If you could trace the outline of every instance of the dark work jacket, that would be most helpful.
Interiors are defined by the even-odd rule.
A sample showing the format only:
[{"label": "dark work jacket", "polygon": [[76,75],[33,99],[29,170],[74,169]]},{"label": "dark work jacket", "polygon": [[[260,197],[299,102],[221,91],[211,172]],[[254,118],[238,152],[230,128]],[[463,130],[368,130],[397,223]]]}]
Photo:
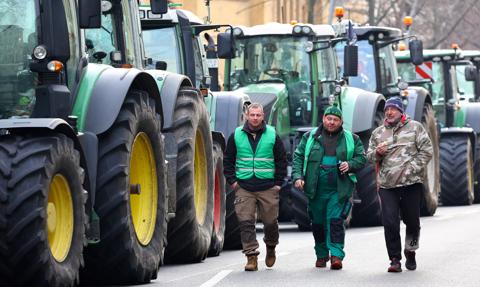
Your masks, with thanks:
[{"label": "dark work jacket", "polygon": [[[227,181],[230,185],[236,182],[244,189],[248,191],[261,191],[266,190],[276,185],[281,186],[287,173],[287,164],[285,148],[281,140],[277,134],[273,150],[275,165],[275,172],[274,179],[258,179],[254,174],[252,178],[245,180],[237,179],[236,174],[236,161],[237,149],[234,138],[234,132],[228,140],[224,158],[224,174]],[[266,125],[264,121],[262,128],[257,131],[251,131],[247,123],[244,124],[243,131],[247,132],[248,139],[254,153],[258,143],[266,128]],[[255,139],[253,138],[252,133],[256,133]]]},{"label": "dark work jacket", "polygon": [[[310,153],[309,158],[305,158],[305,148],[310,132],[304,134],[294,154],[292,168],[292,181],[294,182],[298,179],[305,179],[304,192],[309,199],[313,199],[316,195],[322,160],[325,153],[325,149],[323,145],[324,136],[322,135],[323,125],[320,126],[314,136],[315,140],[312,146]],[[343,128],[338,135],[336,154],[337,160],[349,162],[349,172],[357,173],[366,163],[366,158],[362,142],[356,134],[353,134],[354,142],[354,151],[352,159],[347,161],[347,157],[346,143]],[[337,182],[337,189],[339,201],[343,202],[352,196],[355,185],[352,180],[347,176],[339,176]],[[304,161],[307,161],[306,174],[303,174],[303,169]]]}]

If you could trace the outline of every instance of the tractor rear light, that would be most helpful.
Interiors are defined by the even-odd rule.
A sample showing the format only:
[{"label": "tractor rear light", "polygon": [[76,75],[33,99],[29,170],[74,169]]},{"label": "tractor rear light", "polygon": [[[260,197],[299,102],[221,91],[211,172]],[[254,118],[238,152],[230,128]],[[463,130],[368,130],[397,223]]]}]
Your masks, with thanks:
[{"label": "tractor rear light", "polygon": [[406,98],[408,97],[409,92],[406,90],[402,90],[400,93],[401,97]]},{"label": "tractor rear light", "polygon": [[47,54],[47,50],[45,46],[44,45],[40,45],[36,47],[35,47],[33,51],[33,56],[38,60],[42,60],[46,58]]},{"label": "tractor rear light", "polygon": [[47,69],[52,72],[59,73],[62,71],[64,66],[62,62],[55,60],[51,61],[47,64]]},{"label": "tractor rear light", "polygon": [[413,18],[410,16],[406,16],[403,18],[403,22],[406,27],[410,27],[413,23]]},{"label": "tractor rear light", "polygon": [[338,7],[335,7],[335,16],[340,19],[341,18],[343,18],[344,14],[344,8],[340,6],[336,6]]},{"label": "tractor rear light", "polygon": [[398,45],[398,50],[401,51],[405,51],[406,49],[406,44],[404,42],[400,42]]}]

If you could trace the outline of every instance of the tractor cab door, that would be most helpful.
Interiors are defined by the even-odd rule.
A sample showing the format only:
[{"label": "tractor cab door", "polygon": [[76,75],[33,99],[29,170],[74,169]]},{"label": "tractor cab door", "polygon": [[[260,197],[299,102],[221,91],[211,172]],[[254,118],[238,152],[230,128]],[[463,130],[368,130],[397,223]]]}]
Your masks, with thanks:
[{"label": "tractor cab door", "polygon": [[126,68],[135,67],[142,67],[142,48],[141,43],[138,39],[138,35],[140,35],[140,31],[138,15],[138,5],[136,0],[104,0],[101,6],[101,27],[96,29],[90,29],[85,31],[86,43],[86,50],[89,58],[89,62],[103,64],[111,65],[115,67],[122,67]]}]

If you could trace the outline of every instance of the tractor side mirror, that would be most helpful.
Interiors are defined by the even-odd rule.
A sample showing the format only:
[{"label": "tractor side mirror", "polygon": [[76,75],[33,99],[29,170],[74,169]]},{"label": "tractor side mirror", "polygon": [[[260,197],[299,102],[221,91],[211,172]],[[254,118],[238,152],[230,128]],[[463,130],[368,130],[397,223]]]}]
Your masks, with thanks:
[{"label": "tractor side mirror", "polygon": [[409,43],[409,49],[410,53],[411,61],[414,65],[419,65],[423,64],[423,42],[420,40],[411,40]]},{"label": "tractor side mirror", "polygon": [[218,58],[223,59],[230,59],[234,58],[234,50],[232,34],[230,32],[226,32],[224,33],[219,33],[217,37],[217,52]]},{"label": "tractor side mirror", "polygon": [[476,67],[471,65],[467,65],[469,66],[465,66],[465,70],[464,72],[465,76],[465,80],[468,81],[476,81],[478,77],[478,73]]},{"label": "tractor side mirror", "polygon": [[162,70],[166,71],[167,69],[167,62],[163,61],[157,61],[155,65],[155,69],[158,70]]},{"label": "tractor side mirror", "polygon": [[79,16],[79,24],[80,28],[84,29],[95,28],[101,28],[101,0],[78,0]]},{"label": "tractor side mirror", "polygon": [[358,74],[358,46],[354,45],[348,45],[344,47],[344,77],[356,77]]},{"label": "tractor side mirror", "polygon": [[150,0],[151,12],[154,14],[164,14],[168,12],[168,1],[166,0],[152,0],[151,2]]}]

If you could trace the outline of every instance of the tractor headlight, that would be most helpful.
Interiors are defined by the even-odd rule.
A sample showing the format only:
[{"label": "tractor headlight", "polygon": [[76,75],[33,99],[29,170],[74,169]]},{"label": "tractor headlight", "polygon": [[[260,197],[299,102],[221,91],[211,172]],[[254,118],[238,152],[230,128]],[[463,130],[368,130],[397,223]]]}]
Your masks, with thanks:
[{"label": "tractor headlight", "polygon": [[295,25],[293,29],[293,33],[296,34],[300,34],[302,31],[302,26],[298,25]]},{"label": "tractor headlight", "polygon": [[236,36],[242,36],[243,34],[243,30],[241,28],[237,27],[233,29],[233,35]]},{"label": "tractor headlight", "polygon": [[304,48],[305,52],[309,53],[313,51],[314,46],[313,42],[309,41],[308,41],[304,44]]},{"label": "tractor headlight", "polygon": [[47,54],[47,50],[45,46],[44,45],[40,45],[36,47],[35,47],[33,51],[33,56],[38,60],[42,60],[46,58]]},{"label": "tractor headlight", "polygon": [[302,29],[302,33],[307,34],[311,34],[313,30],[312,29],[311,27],[307,26],[303,26]]}]

